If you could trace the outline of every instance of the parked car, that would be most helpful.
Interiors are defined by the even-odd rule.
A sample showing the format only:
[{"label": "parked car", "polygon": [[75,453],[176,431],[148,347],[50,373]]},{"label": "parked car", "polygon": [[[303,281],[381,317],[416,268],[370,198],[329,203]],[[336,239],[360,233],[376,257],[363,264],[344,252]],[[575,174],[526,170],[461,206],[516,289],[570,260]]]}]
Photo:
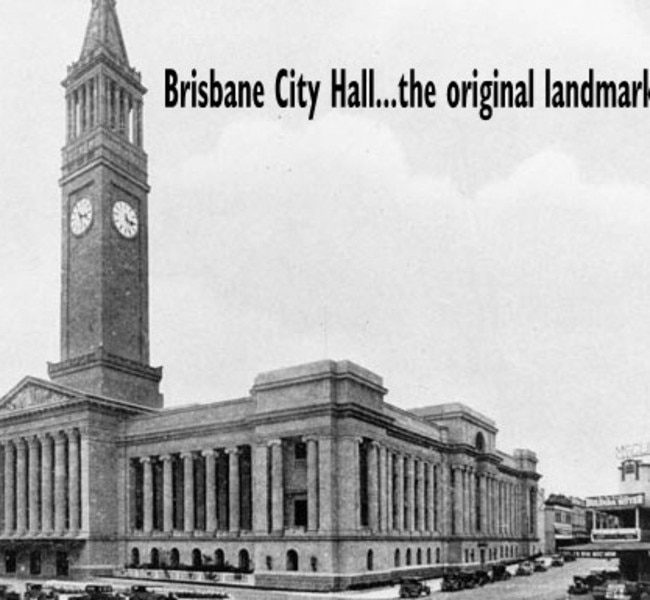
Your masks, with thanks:
[{"label": "parked car", "polygon": [[528,561],[524,561],[517,566],[516,575],[521,576],[529,576],[533,574],[534,570],[533,564]]},{"label": "parked car", "polygon": [[564,558],[561,554],[556,554],[551,556],[551,566],[558,567],[560,567],[564,565]]},{"label": "parked car", "polygon": [[537,558],[533,563],[535,572],[545,572],[549,569],[548,568],[545,560]]},{"label": "parked car", "polygon": [[0,584],[0,600],[20,600],[20,594],[15,590],[13,586],[6,584]]},{"label": "parked car", "polygon": [[44,588],[43,584],[37,583],[25,583],[25,591],[23,595],[23,600],[51,600],[55,598],[55,594],[53,590],[49,588]]},{"label": "parked car", "polygon": [[426,596],[430,595],[430,588],[421,581],[414,578],[407,579],[402,579],[400,584],[399,597],[402,598],[417,598],[421,596]]},{"label": "parked car", "polygon": [[497,564],[492,567],[491,572],[491,579],[494,583],[494,581],[503,581],[511,579],[511,573],[507,570],[506,565],[502,564]]},{"label": "parked car", "polygon": [[122,596],[114,592],[112,586],[108,585],[100,585],[93,584],[89,585],[86,585],[84,591],[80,594],[71,595],[68,600],[120,600]]},{"label": "parked car", "polygon": [[607,586],[605,594],[605,600],[642,600],[648,597],[648,592],[650,589],[647,584],[636,582],[610,582]]},{"label": "parked car", "polygon": [[129,600],[168,600],[168,595],[163,593],[158,592],[151,590],[145,586],[141,585],[133,585],[130,589],[126,594]]}]

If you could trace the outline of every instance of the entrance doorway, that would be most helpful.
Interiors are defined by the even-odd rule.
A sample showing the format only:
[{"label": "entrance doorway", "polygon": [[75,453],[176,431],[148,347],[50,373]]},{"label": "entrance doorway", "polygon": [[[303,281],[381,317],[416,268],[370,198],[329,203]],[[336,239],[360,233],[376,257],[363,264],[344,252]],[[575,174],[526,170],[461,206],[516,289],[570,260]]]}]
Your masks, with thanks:
[{"label": "entrance doorway", "polygon": [[56,576],[69,576],[69,566],[68,553],[65,551],[60,551],[60,550],[56,552]]}]

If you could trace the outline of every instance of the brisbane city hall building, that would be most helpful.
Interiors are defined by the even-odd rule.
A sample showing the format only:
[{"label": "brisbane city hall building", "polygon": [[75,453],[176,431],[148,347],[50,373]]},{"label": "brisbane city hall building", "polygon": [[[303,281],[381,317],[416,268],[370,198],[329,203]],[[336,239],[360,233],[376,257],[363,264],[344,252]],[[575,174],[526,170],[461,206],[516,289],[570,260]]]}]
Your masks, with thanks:
[{"label": "brisbane city hall building", "polygon": [[65,81],[67,132],[60,183],[62,190],[61,360],[48,366],[49,381],[26,377],[0,400],[0,575],[85,577],[141,569],[200,573],[206,570],[238,572],[257,586],[302,589],[335,589],[407,575],[435,575],[447,566],[477,566],[524,557],[537,551],[537,458],[529,449],[506,454],[496,448],[497,429],[493,421],[460,402],[407,411],[387,403],[382,378],[353,362],[325,360],[257,375],[248,397],[166,410],[159,389],[163,369],[149,365],[148,320],[148,208],[147,157],[143,149],[143,87],[139,73],[130,67],[113,0],[94,0],[80,58],[69,67]]}]

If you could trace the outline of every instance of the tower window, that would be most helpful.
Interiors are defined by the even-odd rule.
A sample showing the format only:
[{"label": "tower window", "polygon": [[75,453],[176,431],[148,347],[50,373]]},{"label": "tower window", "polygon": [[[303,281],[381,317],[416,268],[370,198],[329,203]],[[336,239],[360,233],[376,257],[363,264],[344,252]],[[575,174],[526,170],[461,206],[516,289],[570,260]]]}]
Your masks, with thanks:
[{"label": "tower window", "polygon": [[297,527],[307,527],[307,515],[308,511],[307,500],[303,498],[298,498],[294,500],[294,525]]}]

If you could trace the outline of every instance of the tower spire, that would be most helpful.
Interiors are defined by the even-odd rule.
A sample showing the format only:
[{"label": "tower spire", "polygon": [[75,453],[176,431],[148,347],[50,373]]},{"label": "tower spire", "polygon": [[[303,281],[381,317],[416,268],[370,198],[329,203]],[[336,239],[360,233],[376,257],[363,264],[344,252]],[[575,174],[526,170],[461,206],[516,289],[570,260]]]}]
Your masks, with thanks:
[{"label": "tower spire", "polygon": [[86,32],[81,54],[81,60],[92,57],[98,52],[106,52],[115,60],[128,64],[128,57],[117,15],[115,0],[92,0],[92,9]]}]

